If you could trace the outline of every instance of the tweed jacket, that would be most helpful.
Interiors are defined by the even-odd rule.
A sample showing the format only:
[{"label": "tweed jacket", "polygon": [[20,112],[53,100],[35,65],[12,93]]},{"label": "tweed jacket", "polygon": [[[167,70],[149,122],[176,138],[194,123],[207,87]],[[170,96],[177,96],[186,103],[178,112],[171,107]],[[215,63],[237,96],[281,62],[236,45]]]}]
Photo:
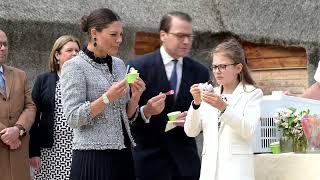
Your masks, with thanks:
[{"label": "tweed jacket", "polygon": [[80,150],[94,150],[117,149],[125,149],[123,131],[121,121],[123,121],[132,145],[134,145],[129,126],[129,122],[126,111],[126,105],[128,101],[128,96],[125,96],[108,104],[102,112],[92,119],[91,117],[90,102],[91,102],[97,99],[111,87],[114,82],[117,82],[125,78],[126,70],[124,62],[120,59],[112,56],[112,67],[113,71],[111,75],[107,65],[108,64],[99,64],[95,62],[82,51],[80,51],[78,55],[64,64],[60,81],[61,82],[62,98],[63,109],[68,123],[73,130],[74,134],[73,143],[73,149]]}]

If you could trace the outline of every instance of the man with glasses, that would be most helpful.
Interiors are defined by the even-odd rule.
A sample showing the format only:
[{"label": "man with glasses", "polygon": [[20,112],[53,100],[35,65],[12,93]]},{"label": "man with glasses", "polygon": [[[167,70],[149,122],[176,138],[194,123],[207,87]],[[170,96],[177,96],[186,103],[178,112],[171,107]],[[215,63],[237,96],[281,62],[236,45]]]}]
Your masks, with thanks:
[{"label": "man with glasses", "polygon": [[5,63],[8,53],[8,42],[6,34],[0,29],[0,170],[1,180],[30,180],[29,157],[28,152],[29,136],[27,133],[33,123],[35,116],[36,108],[31,98],[31,91],[27,85],[27,78],[24,71],[5,65]]},{"label": "man with glasses", "polygon": [[[162,45],[160,49],[129,62],[129,66],[137,69],[146,84],[146,88],[141,97],[139,103],[139,108],[140,113],[132,125],[132,132],[135,138],[137,145],[134,149],[133,153],[135,162],[136,174],[139,180],[176,180],[180,179],[189,180],[195,180],[199,178],[200,170],[200,161],[197,150],[195,139],[186,136],[183,127],[186,113],[193,99],[190,93],[190,88],[193,84],[205,82],[209,80],[209,73],[208,69],[199,63],[187,56],[191,48],[193,37],[191,18],[189,15],[182,12],[171,12],[163,16],[160,25],[160,38]],[[177,123],[177,127],[169,131],[165,132],[165,128],[168,120],[167,114],[174,111],[179,111],[183,112],[178,117],[181,123]],[[169,91],[175,94],[165,93]]]}]

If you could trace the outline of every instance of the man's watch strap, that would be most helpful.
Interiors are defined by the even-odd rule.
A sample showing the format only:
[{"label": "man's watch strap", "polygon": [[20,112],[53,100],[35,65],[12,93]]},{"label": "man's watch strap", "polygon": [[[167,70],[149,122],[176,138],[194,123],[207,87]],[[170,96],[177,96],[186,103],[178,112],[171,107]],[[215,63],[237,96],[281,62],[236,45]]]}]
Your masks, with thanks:
[{"label": "man's watch strap", "polygon": [[23,126],[19,124],[15,124],[15,125],[19,130],[19,136],[25,136],[26,135],[26,131],[24,127]]}]

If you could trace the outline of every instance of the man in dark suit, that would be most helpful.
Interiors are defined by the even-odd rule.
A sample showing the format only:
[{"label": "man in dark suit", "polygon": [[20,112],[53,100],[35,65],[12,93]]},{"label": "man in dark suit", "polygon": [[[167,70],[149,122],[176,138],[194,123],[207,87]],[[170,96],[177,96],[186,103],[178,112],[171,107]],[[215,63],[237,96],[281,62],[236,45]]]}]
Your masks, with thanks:
[{"label": "man in dark suit", "polygon": [[[168,120],[167,113],[174,111],[187,111],[191,104],[192,100],[192,96],[189,91],[191,86],[197,83],[209,81],[209,73],[207,68],[187,56],[191,48],[193,39],[191,17],[187,14],[180,12],[172,12],[163,16],[160,25],[160,37],[162,44],[160,49],[129,62],[129,66],[137,69],[146,84],[146,89],[143,93],[139,101],[140,113],[132,125],[132,132],[135,138],[137,145],[134,149],[134,157],[136,169],[136,175],[139,180],[168,180],[187,179],[194,180],[199,178],[200,170],[200,161],[197,150],[195,139],[186,136],[183,127],[183,123],[178,124],[179,126],[169,131],[165,132],[165,128]],[[175,90],[175,95],[166,95],[163,93],[171,90]],[[179,120],[185,120],[186,112],[180,114]]]}]

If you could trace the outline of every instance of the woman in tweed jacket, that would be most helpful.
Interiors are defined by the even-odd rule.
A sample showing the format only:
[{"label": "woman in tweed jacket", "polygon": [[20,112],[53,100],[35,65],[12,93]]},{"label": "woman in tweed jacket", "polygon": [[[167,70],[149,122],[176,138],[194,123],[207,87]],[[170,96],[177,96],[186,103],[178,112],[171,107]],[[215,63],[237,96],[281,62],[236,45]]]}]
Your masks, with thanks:
[{"label": "woman in tweed jacket", "polygon": [[122,41],[122,24],[119,16],[107,8],[93,10],[89,16],[83,16],[81,22],[81,27],[83,31],[88,33],[89,39],[88,45],[82,49],[76,57],[71,61],[65,63],[61,78],[62,92],[62,100],[64,112],[70,127],[74,129],[73,150],[73,155],[70,179],[79,180],[102,180],[135,179],[132,156],[130,147],[134,144],[130,131],[128,117],[134,117],[140,96],[145,88],[145,84],[140,78],[130,85],[132,95],[130,101],[128,97],[128,85],[125,79],[126,71],[124,62],[120,59],[112,56],[118,52],[119,45]]}]

